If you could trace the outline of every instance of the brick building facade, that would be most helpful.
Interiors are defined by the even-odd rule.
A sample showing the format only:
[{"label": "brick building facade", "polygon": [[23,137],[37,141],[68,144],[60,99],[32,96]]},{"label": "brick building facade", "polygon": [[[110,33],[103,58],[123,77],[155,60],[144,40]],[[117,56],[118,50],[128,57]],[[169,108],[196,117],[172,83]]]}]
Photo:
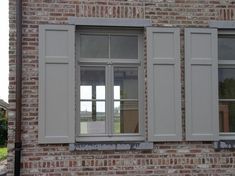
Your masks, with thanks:
[{"label": "brick building facade", "polygon": [[[23,0],[23,34],[22,43],[23,51],[22,108],[22,147],[21,174],[25,176],[42,175],[58,176],[67,175],[183,175],[235,175],[235,154],[233,149],[226,149],[216,150],[213,141],[195,141],[191,142],[186,140],[185,105],[185,93],[184,88],[185,82],[184,73],[184,29],[190,27],[200,27],[205,28],[209,26],[209,22],[214,20],[231,21],[235,20],[235,1],[231,0],[161,0],[79,0]],[[39,125],[38,121],[39,89],[39,25],[44,24],[60,24],[67,25],[69,17],[123,18],[134,19],[150,19],[154,27],[175,27],[180,28],[180,35],[181,45],[180,52],[181,64],[182,124],[182,141],[174,142],[154,142],[152,150],[122,150],[82,151],[71,151],[68,144],[38,144],[38,133]],[[13,176],[14,166],[14,159],[15,95],[16,76],[15,71],[16,63],[15,58],[16,28],[15,24],[16,16],[14,0],[9,0],[10,35],[9,62],[10,68],[9,83],[9,110],[8,121],[9,119],[8,144],[9,153],[8,160],[8,174]],[[144,49],[145,62],[144,70],[147,70],[146,64],[148,61],[146,57],[146,49]],[[145,100],[144,107],[147,108],[147,99]],[[145,119],[149,118],[146,112]]]}]

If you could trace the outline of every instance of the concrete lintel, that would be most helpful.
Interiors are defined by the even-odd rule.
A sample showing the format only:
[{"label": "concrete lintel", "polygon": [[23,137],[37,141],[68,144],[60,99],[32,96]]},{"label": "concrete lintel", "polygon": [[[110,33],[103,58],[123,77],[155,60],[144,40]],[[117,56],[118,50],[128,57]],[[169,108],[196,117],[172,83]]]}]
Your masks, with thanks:
[{"label": "concrete lintel", "polygon": [[151,20],[147,19],[139,19],[121,18],[102,18],[84,17],[69,17],[68,19],[68,23],[70,24],[84,26],[114,26],[131,27],[143,27],[152,26]]},{"label": "concrete lintel", "polygon": [[209,23],[209,27],[223,29],[235,29],[235,21],[210,21]]}]

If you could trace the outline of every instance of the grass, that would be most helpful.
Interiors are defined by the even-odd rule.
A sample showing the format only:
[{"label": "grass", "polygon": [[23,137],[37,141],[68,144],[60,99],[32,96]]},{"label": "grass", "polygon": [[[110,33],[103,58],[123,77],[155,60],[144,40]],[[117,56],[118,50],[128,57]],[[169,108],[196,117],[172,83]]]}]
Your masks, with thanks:
[{"label": "grass", "polygon": [[1,161],[7,158],[7,148],[5,147],[0,147],[0,161]]}]

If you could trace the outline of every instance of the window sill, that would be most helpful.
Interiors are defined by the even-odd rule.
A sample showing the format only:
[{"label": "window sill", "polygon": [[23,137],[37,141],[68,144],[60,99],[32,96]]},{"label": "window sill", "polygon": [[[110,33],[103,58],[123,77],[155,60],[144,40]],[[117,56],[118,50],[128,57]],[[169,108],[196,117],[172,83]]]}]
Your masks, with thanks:
[{"label": "window sill", "polygon": [[223,140],[215,141],[214,143],[214,147],[216,150],[229,149],[235,149],[235,139],[231,140]]},{"label": "window sill", "polygon": [[100,151],[121,150],[152,150],[153,148],[153,143],[151,142],[83,142],[79,143],[69,144],[69,150],[72,151]]}]

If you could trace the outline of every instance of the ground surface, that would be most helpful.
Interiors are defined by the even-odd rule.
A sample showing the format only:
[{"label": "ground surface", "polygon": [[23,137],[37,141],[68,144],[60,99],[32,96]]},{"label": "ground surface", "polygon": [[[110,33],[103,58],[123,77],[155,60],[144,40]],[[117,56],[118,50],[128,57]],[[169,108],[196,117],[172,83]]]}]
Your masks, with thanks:
[{"label": "ground surface", "polygon": [[5,147],[0,147],[0,176],[5,175],[5,174],[7,170],[6,167],[7,169],[7,159],[6,161],[7,153],[7,148]]},{"label": "ground surface", "polygon": [[7,169],[7,160],[6,159],[1,161],[0,162],[0,176],[4,175],[6,173]]}]

